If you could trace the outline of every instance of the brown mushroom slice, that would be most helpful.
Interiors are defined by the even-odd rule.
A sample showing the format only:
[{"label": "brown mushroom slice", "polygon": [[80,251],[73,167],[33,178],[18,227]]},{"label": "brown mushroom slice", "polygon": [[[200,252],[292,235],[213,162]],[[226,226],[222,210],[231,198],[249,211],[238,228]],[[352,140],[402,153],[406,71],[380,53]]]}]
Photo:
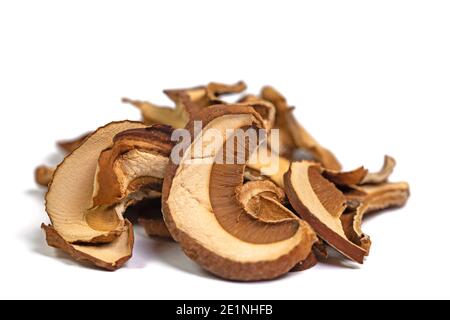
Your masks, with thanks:
[{"label": "brown mushroom slice", "polygon": [[364,213],[369,213],[395,207],[401,207],[405,205],[410,195],[410,188],[408,183],[404,182],[400,182],[396,183],[386,183],[375,185],[352,186],[344,193],[348,201],[353,201],[364,205]]},{"label": "brown mushroom slice", "polygon": [[349,202],[354,204],[352,208],[342,215],[341,219],[345,232],[349,238],[356,243],[358,243],[369,252],[371,245],[370,237],[362,232],[362,226],[363,218],[368,214],[373,212],[391,208],[404,206],[409,198],[409,185],[403,181],[399,183],[387,183],[379,185],[363,186],[354,186],[345,194]]},{"label": "brown mushroom slice", "polygon": [[168,89],[163,91],[174,103],[179,103],[181,98],[187,98],[188,104],[187,109],[193,113],[196,113],[209,106],[216,104],[225,104],[220,98],[221,95],[236,94],[245,91],[247,87],[245,83],[241,81],[234,84],[227,84],[212,82],[205,86],[199,86],[191,88],[179,89]]},{"label": "brown mushroom slice", "polygon": [[233,94],[237,94],[242,92],[247,89],[247,85],[242,81],[230,85],[214,82],[209,83],[206,88],[206,94],[210,105],[215,104],[223,104],[223,101],[219,99],[221,95]]},{"label": "brown mushroom slice", "polygon": [[147,102],[125,98],[121,99],[124,103],[128,103],[136,107],[141,111],[143,120],[145,124],[149,125],[156,124],[162,124],[171,126],[175,128],[183,128],[189,120],[189,114],[178,103],[175,108],[159,106],[149,102]]},{"label": "brown mushroom slice", "polygon": [[48,167],[44,165],[40,166],[35,169],[35,180],[37,184],[44,187],[49,187],[47,186],[51,183],[53,176],[53,175],[56,169],[51,167]]},{"label": "brown mushroom slice", "polygon": [[345,172],[330,170],[326,170],[328,169],[323,170],[323,176],[330,181],[338,185],[346,186],[349,185],[357,185],[361,183],[366,178],[368,174],[368,170],[363,167],[360,167],[354,170]]},{"label": "brown mushroom slice", "polygon": [[47,242],[49,246],[63,250],[76,260],[93,264],[101,268],[108,270],[113,271],[121,267],[131,258],[134,241],[133,229],[131,223],[126,221],[124,229],[120,236],[111,242],[106,244],[91,245],[85,244],[73,244],[68,242],[55,230],[53,226],[41,225],[46,234]]},{"label": "brown mushroom slice", "polygon": [[161,202],[161,198],[146,198],[128,207],[125,214],[126,217],[138,222],[142,226],[143,226],[148,236],[154,237],[171,238],[171,236],[167,228],[163,219],[162,213]]},{"label": "brown mushroom slice", "polygon": [[162,180],[164,176],[169,159],[170,153],[174,144],[171,140],[172,128],[164,125],[153,125],[152,127],[128,130],[120,133],[114,137],[112,146],[102,151],[99,157],[95,181],[95,185],[93,195],[93,203],[92,207],[105,206],[110,206],[118,203],[134,193],[145,193],[145,198],[154,197],[160,198],[162,187]]},{"label": "brown mushroom slice", "polygon": [[280,153],[290,158],[295,149],[304,149],[311,153],[317,161],[321,163],[325,168],[333,170],[341,170],[341,165],[333,153],[329,150],[321,146],[300,124],[295,118],[293,114],[293,108],[289,107],[285,98],[277,91],[271,87],[264,87],[261,94],[262,98],[274,104],[276,108],[276,115],[275,128],[280,129],[281,144],[286,148]]},{"label": "brown mushroom slice", "polygon": [[396,165],[396,162],[394,158],[387,155],[385,157],[383,166],[381,170],[375,173],[368,173],[364,179],[362,180],[360,184],[380,184],[386,182],[389,178],[394,170]]},{"label": "brown mushroom slice", "polygon": [[337,189],[335,185],[330,182],[321,175],[321,170],[320,166],[311,162],[304,161],[292,163],[290,170],[285,176],[285,190],[291,203],[295,210],[304,220],[308,222],[323,240],[347,257],[359,263],[363,263],[366,250],[351,241],[346,234],[340,219],[346,208],[346,198],[342,192]]},{"label": "brown mushroom slice", "polygon": [[109,243],[124,232],[125,225],[122,213],[118,208],[103,208],[95,210],[90,210],[95,175],[97,166],[97,162],[101,152],[112,144],[114,137],[120,132],[131,129],[145,127],[142,123],[125,121],[111,123],[99,129],[94,133],[78,148],[60,164],[54,174],[53,179],[46,197],[46,209],[55,230],[63,239],[69,243]]},{"label": "brown mushroom slice", "polygon": [[[200,118],[203,122],[203,128],[186,151],[178,164],[170,162],[164,181],[163,192],[163,214],[170,233],[181,245],[187,255],[207,270],[223,278],[243,281],[262,280],[276,278],[288,272],[300,261],[306,259],[316,238],[314,233],[308,225],[294,216],[289,218],[266,222],[248,213],[240,203],[238,195],[243,179],[245,164],[221,164],[214,161],[221,153],[221,149],[232,136],[226,134],[227,130],[234,130],[251,127],[262,128],[263,124],[261,117],[253,108],[233,105],[223,105],[206,108]],[[194,151],[199,149],[205,151],[202,156],[196,155]],[[187,126],[193,136],[193,122]],[[214,139],[218,134],[222,139]]]},{"label": "brown mushroom slice", "polygon": [[58,141],[57,144],[65,153],[69,154],[79,147],[89,136],[91,132],[84,134],[74,139]]}]

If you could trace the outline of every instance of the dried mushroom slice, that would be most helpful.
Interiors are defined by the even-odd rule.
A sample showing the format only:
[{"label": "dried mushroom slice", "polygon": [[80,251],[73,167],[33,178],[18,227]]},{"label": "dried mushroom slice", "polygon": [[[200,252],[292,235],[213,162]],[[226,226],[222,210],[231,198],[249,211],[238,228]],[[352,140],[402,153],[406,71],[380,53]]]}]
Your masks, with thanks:
[{"label": "dried mushroom slice", "polygon": [[113,271],[123,266],[132,256],[132,250],[134,243],[134,238],[132,226],[130,222],[126,221],[124,230],[118,238],[109,243],[92,246],[94,245],[72,244],[68,242],[55,230],[53,226],[48,226],[42,223],[42,228],[45,232],[48,245],[55,248],[60,249],[69,254],[75,260],[94,264],[98,267],[108,270]]},{"label": "dried mushroom slice", "polygon": [[141,111],[143,120],[145,124],[149,125],[156,124],[162,124],[171,126],[175,128],[183,128],[189,120],[189,115],[183,107],[183,105],[178,103],[175,108],[158,106],[149,102],[147,102],[125,98],[121,99],[124,103],[128,103],[136,107]]},{"label": "dried mushroom slice", "polygon": [[95,175],[97,166],[97,162],[101,152],[112,144],[114,138],[119,132],[135,128],[143,128],[144,124],[125,121],[123,122],[115,122],[99,129],[94,133],[78,148],[60,164],[54,174],[53,179],[46,197],[46,209],[54,229],[65,241],[72,244],[87,243],[107,243],[112,241],[124,232],[125,225],[122,213],[116,208],[101,208],[97,210],[90,210]]},{"label": "dried mushroom slice", "polygon": [[56,169],[42,165],[35,169],[35,180],[37,184],[41,186],[46,187],[51,183],[53,176],[54,173]]},{"label": "dried mushroom slice", "polygon": [[387,155],[386,154],[384,161],[383,167],[382,168],[379,172],[373,173],[368,173],[363,180],[362,180],[360,184],[380,184],[386,182],[389,178],[394,170],[395,169],[396,163],[395,159]]},{"label": "dried mushroom slice", "polygon": [[364,167],[360,167],[354,170],[346,172],[337,171],[333,170],[326,170],[328,169],[323,170],[323,176],[330,181],[338,185],[344,186],[361,184],[368,175],[368,171]]},{"label": "dried mushroom slice", "polygon": [[348,202],[358,203],[358,207],[361,203],[364,207],[364,213],[369,213],[395,207],[401,207],[405,205],[410,195],[410,191],[409,184],[405,182],[400,182],[396,183],[384,183],[375,185],[352,186],[344,192]]},{"label": "dried mushroom slice", "polygon": [[341,217],[347,207],[347,200],[344,194],[333,184],[322,176],[320,166],[311,162],[304,161],[292,163],[290,170],[285,176],[285,190],[292,205],[297,213],[312,226],[319,236],[329,244],[347,257],[359,263],[363,263],[366,250],[353,242],[346,235],[342,224]]},{"label": "dried mushroom slice", "polygon": [[350,205],[348,211],[343,214],[341,218],[346,235],[354,242],[359,244],[368,252],[370,251],[371,243],[370,237],[362,232],[362,226],[363,218],[369,213],[395,207],[400,207],[405,205],[409,197],[409,185],[403,181],[399,183],[386,183],[378,185],[364,186],[354,186],[345,193],[345,195]]},{"label": "dried mushroom slice", "polygon": [[138,220],[139,224],[144,227],[146,234],[151,237],[158,237],[163,238],[172,239],[170,234],[163,219],[161,201],[160,197],[159,199],[146,199],[137,203],[137,204],[127,210],[127,214],[131,210],[139,217]]},{"label": "dried mushroom slice", "polygon": [[122,101],[133,105],[141,111],[144,122],[149,125],[154,124],[162,124],[169,125],[175,128],[183,128],[189,122],[190,118],[205,108],[213,104],[222,103],[219,97],[226,94],[240,93],[246,89],[245,83],[241,82],[230,85],[212,82],[206,86],[201,86],[183,89],[172,89],[164,90],[164,92],[175,104],[175,108],[159,106],[152,103],[124,98]]},{"label": "dried mushroom slice", "polygon": [[274,104],[276,108],[276,115],[275,128],[280,129],[280,134],[281,144],[284,148],[280,154],[291,159],[296,149],[304,149],[311,153],[316,161],[320,162],[325,168],[333,170],[340,170],[341,166],[339,162],[332,152],[320,145],[300,124],[295,118],[293,114],[293,108],[288,106],[286,99],[277,91],[271,87],[264,87],[261,94],[262,98]]},{"label": "dried mushroom slice", "polygon": [[[245,164],[238,164],[235,158],[243,156],[246,161],[251,149],[244,155],[233,153],[234,164],[222,164],[216,161],[227,141],[236,137],[232,134],[227,136],[226,130],[246,129],[250,127],[263,128],[263,119],[253,108],[241,106],[223,105],[205,109],[200,118],[203,122],[203,129],[195,138],[178,163],[170,162],[163,185],[163,215],[170,233],[180,244],[188,256],[207,270],[223,278],[244,281],[260,280],[276,278],[288,272],[299,262],[306,259],[316,238],[315,234],[307,224],[294,216],[278,220],[264,221],[246,211],[239,200],[238,194],[243,182]],[[193,136],[193,122],[187,126]],[[204,150],[202,155],[195,154],[195,150]],[[222,139],[216,138],[218,134]],[[250,147],[245,143],[246,148]]]},{"label": "dried mushroom slice", "polygon": [[154,125],[150,127],[123,131],[114,137],[112,146],[102,151],[99,157],[96,173],[92,207],[105,206],[110,206],[118,203],[128,197],[133,196],[149,198],[153,197],[160,198],[162,187],[162,182],[174,142],[171,140],[172,128],[164,125]]}]

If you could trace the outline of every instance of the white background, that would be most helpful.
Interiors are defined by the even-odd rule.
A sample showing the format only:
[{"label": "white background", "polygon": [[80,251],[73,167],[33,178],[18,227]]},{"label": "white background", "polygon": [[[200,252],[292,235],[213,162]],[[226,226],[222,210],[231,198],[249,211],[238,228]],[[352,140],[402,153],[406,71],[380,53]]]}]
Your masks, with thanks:
[{"label": "white background", "polygon": [[[300,299],[323,298],[450,298],[448,239],[450,226],[449,147],[450,67],[450,3],[446,1],[206,1],[15,1],[0,2],[0,61],[1,167],[0,298],[214,298],[259,299],[285,298]],[[114,120],[139,118],[139,112],[119,102],[123,96],[166,103],[161,89],[199,85],[209,81],[234,82],[242,79],[248,83],[250,91],[258,91],[262,85],[271,84],[283,92],[297,109],[299,120],[326,146],[332,148],[348,169],[362,164],[377,170],[385,153],[393,155],[399,163],[392,180],[407,180],[411,184],[412,196],[406,208],[384,213],[368,220],[363,228],[374,240],[371,255],[362,267],[349,263],[319,266],[304,273],[292,274],[276,281],[248,284],[226,282],[210,276],[187,259],[175,244],[147,239],[139,228],[134,258],[122,269],[114,273],[83,267],[47,246],[39,223],[48,221],[43,208],[43,190],[36,187],[33,180],[33,167],[42,163],[53,164],[60,160],[54,141],[72,137]]]}]

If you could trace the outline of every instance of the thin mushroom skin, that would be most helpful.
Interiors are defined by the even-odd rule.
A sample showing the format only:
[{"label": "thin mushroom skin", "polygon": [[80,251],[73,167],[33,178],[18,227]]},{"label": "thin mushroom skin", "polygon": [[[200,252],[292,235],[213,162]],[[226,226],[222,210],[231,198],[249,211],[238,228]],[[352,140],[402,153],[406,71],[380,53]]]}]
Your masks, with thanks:
[{"label": "thin mushroom skin", "polygon": [[[235,225],[230,221],[221,226],[213,210],[213,204],[210,199],[210,190],[206,189],[206,195],[197,190],[205,183],[198,183],[198,188],[190,185],[188,181],[183,179],[184,175],[189,173],[189,169],[183,161],[178,165],[170,161],[166,174],[163,187],[163,215],[168,228],[175,240],[179,242],[187,255],[207,270],[222,278],[233,280],[246,281],[266,280],[276,278],[290,271],[297,263],[306,259],[316,238],[315,234],[306,223],[293,217],[289,219],[298,226],[297,232],[290,238],[272,243],[254,243],[256,239],[248,235],[247,241],[237,238],[229,233],[235,231],[237,236],[244,236],[239,230],[239,225]],[[201,117],[205,129],[221,127],[222,121],[227,124],[236,123],[234,129],[254,125],[262,127],[263,121],[258,113],[251,108],[243,106],[228,106],[214,106],[205,110]],[[237,165],[231,165],[225,168],[219,168],[221,173],[226,174],[238,173],[243,178],[243,169]],[[178,212],[182,202],[187,214]],[[193,122],[187,126],[193,136]],[[238,195],[236,190],[236,195],[230,197],[237,201]],[[215,164],[210,168],[205,167],[203,171],[211,170]],[[178,197],[184,194],[183,201]],[[233,181],[230,186],[234,185],[237,181]],[[192,188],[191,193],[185,191]],[[183,186],[183,181],[189,184]],[[204,179],[210,179],[207,175]],[[192,147],[196,144],[195,139]]]}]

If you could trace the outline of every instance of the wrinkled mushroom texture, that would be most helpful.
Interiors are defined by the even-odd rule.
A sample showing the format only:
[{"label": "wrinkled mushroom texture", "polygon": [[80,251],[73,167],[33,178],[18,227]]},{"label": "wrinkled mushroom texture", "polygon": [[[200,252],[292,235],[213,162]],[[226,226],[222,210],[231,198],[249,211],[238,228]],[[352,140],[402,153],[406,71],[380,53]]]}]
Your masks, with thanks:
[{"label": "wrinkled mushroom texture", "polygon": [[76,149],[88,138],[91,133],[91,132],[84,134],[74,139],[58,141],[57,144],[60,148],[68,154],[72,152]]},{"label": "wrinkled mushroom texture", "polygon": [[[206,108],[200,117],[204,125],[201,133],[196,136],[190,146],[183,155],[180,164],[170,163],[164,180],[163,193],[163,215],[170,232],[181,245],[186,254],[206,269],[222,278],[246,281],[270,279],[280,276],[290,270],[299,262],[307,258],[316,239],[315,234],[307,224],[294,216],[286,216],[281,219],[265,221],[246,211],[239,199],[239,192],[242,187],[245,164],[222,164],[212,161],[221,153],[220,149],[226,144],[225,139],[234,139],[233,135],[226,135],[226,129],[263,128],[263,119],[253,108],[236,105],[223,105]],[[209,153],[194,157],[193,151],[198,149],[209,150]],[[220,139],[211,139],[210,135],[217,133],[216,129],[224,139],[222,145]],[[193,122],[186,126],[193,135]]]},{"label": "wrinkled mushroom texture", "polygon": [[104,206],[109,206],[117,203],[134,193],[145,193],[147,197],[160,197],[162,188],[162,181],[168,164],[170,153],[174,144],[171,140],[172,128],[164,125],[154,125],[147,128],[133,129],[122,132],[115,136],[112,145],[100,153],[96,174],[95,185],[93,196],[93,207]]},{"label": "wrinkled mushroom texture", "polygon": [[51,183],[53,175],[56,169],[44,165],[37,167],[35,170],[35,180],[37,184],[41,186],[46,187]]},{"label": "wrinkled mushroom texture", "polygon": [[395,159],[387,155],[385,157],[383,166],[381,170],[377,172],[373,173],[368,173],[365,178],[361,181],[361,184],[380,184],[386,182],[395,169],[396,163]]},{"label": "wrinkled mushroom texture", "polygon": [[60,164],[54,174],[53,179],[46,197],[46,209],[54,229],[65,241],[72,244],[87,243],[108,243],[115,239],[123,233],[125,228],[124,220],[120,211],[113,208],[90,210],[98,158],[103,150],[112,145],[113,139],[120,132],[131,129],[143,128],[144,124],[125,121],[121,122],[114,122],[99,129],[94,133],[78,148]]},{"label": "wrinkled mushroom texture", "polygon": [[106,244],[91,245],[73,244],[68,242],[51,226],[41,225],[45,232],[48,245],[52,247],[60,249],[69,254],[75,260],[94,264],[98,267],[108,270],[113,271],[121,267],[131,258],[134,239],[132,225],[126,220],[124,229],[120,236],[111,242]]},{"label": "wrinkled mushroom texture", "polygon": [[305,149],[313,155],[316,161],[320,162],[325,168],[333,170],[340,170],[341,166],[339,162],[332,152],[320,145],[300,124],[295,118],[293,114],[293,108],[288,106],[286,99],[277,91],[271,87],[264,87],[261,94],[262,98],[274,104],[276,108],[276,113],[275,128],[280,129],[280,134],[281,144],[285,148],[281,150],[281,155],[291,158],[296,149]]},{"label": "wrinkled mushroom texture", "polygon": [[303,219],[309,223],[322,239],[347,257],[359,263],[363,263],[364,256],[366,255],[366,250],[351,241],[346,234],[342,224],[341,217],[346,209],[346,204],[347,200],[345,196],[336,186],[321,175],[321,170],[320,166],[311,162],[303,161],[292,163],[290,170],[285,176],[285,180],[286,192],[291,203],[295,210]]}]

